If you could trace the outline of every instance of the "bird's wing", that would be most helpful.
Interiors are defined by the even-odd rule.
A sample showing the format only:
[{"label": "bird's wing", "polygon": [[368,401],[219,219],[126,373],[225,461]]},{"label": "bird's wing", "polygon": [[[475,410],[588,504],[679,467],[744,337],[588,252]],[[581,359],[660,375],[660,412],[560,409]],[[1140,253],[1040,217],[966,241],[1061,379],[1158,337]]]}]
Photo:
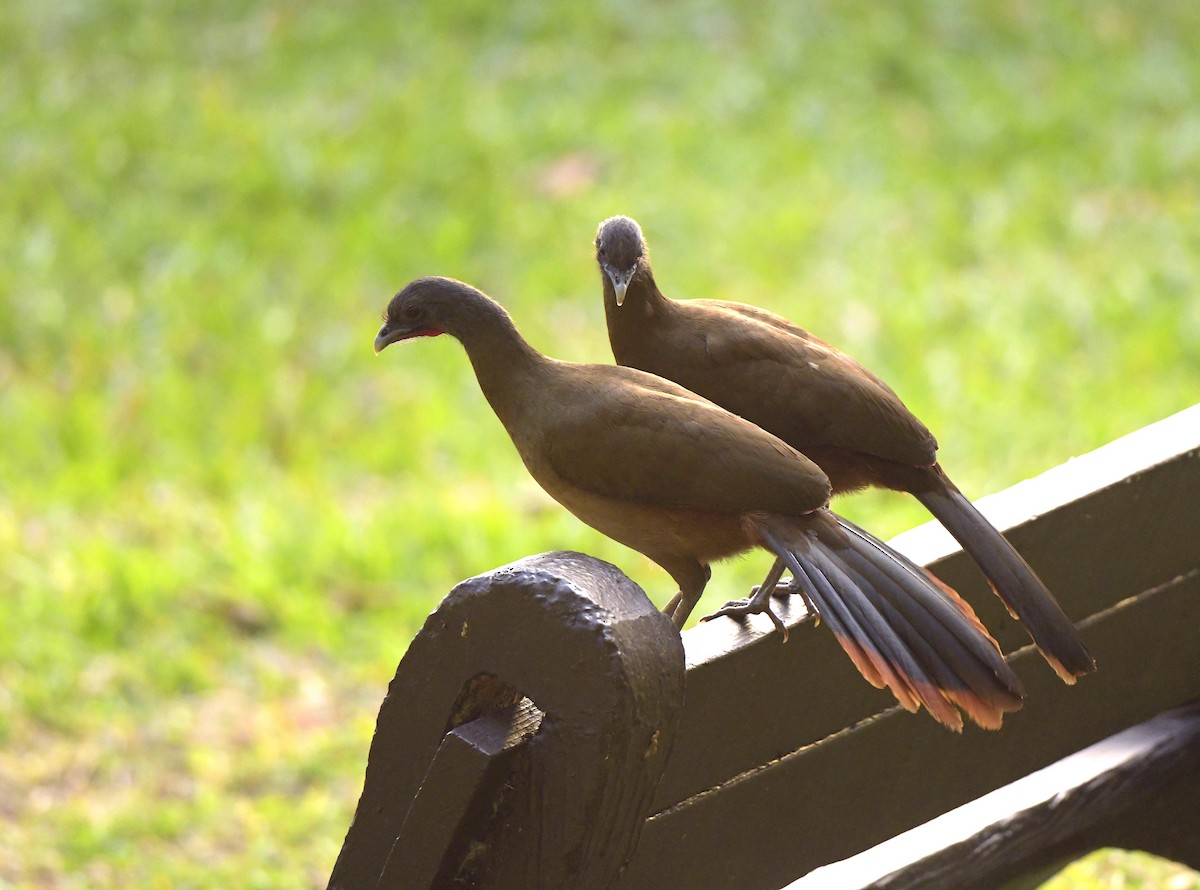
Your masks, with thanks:
[{"label": "bird's wing", "polygon": [[829,480],[819,468],[784,442],[677,385],[633,369],[596,365],[575,367],[566,398],[559,402],[561,409],[543,423],[541,435],[545,458],[556,474],[566,482],[594,494],[651,505],[739,513],[761,511],[798,516],[826,504],[829,494]]},{"label": "bird's wing", "polygon": [[[937,442],[932,435],[883,381],[848,356],[779,316],[754,307],[720,301],[691,301],[679,303],[692,328],[702,331],[709,374],[723,395],[716,400],[740,414],[745,414],[793,443],[827,444],[918,466],[931,465],[936,459]],[[733,405],[740,398],[753,401],[759,413],[740,411]],[[704,312],[688,311],[693,304]],[[789,432],[802,427],[802,435]],[[708,384],[705,393],[715,395]]]}]

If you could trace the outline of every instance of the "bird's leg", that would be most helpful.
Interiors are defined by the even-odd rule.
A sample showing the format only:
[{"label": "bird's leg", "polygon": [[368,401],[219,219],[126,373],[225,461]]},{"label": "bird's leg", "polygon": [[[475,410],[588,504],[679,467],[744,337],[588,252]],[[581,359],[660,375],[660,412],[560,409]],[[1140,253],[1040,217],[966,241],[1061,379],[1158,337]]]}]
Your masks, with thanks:
[{"label": "bird's leg", "polygon": [[696,591],[689,594],[681,589],[668,604],[664,611],[671,619],[677,630],[682,631],[685,624],[696,604],[702,591]]},{"label": "bird's leg", "polygon": [[689,601],[680,594],[679,596],[680,602],[670,616],[677,630],[682,631],[685,623],[696,603],[696,600]]},{"label": "bird's leg", "polygon": [[669,616],[673,616],[679,605],[682,599],[682,591],[676,593],[662,610],[663,613]]},{"label": "bird's leg", "polygon": [[662,611],[670,617],[678,630],[682,629],[711,577],[711,567],[690,560],[675,562],[660,561],[680,586],[679,591]]},{"label": "bird's leg", "polygon": [[[777,558],[771,567],[766,577],[761,584],[751,589],[751,599],[761,594],[767,596],[775,595],[781,593],[778,586],[782,577],[785,567],[783,560]],[[785,590],[782,595],[787,595]]]},{"label": "bird's leg", "polygon": [[754,586],[749,593],[752,598],[763,586],[772,585],[771,595],[781,598],[785,598],[795,592],[796,583],[793,579],[781,582],[780,578],[785,568],[785,563],[777,558],[767,577],[761,585]]},{"label": "bird's leg", "polygon": [[764,580],[752,593],[748,598],[730,601],[723,607],[701,620],[706,621],[719,616],[728,616],[736,618],[743,618],[751,614],[766,614],[778,630],[782,632],[784,642],[788,641],[789,633],[787,628],[771,607],[770,600],[784,571],[784,562],[778,558],[773,564]]}]

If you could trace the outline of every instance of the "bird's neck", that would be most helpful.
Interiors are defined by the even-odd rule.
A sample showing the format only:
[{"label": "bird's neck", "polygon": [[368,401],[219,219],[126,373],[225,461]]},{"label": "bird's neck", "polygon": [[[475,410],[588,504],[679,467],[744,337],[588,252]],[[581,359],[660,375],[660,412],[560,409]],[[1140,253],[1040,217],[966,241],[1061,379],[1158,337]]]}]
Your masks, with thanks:
[{"label": "bird's neck", "polygon": [[638,270],[629,284],[622,305],[617,306],[615,290],[607,275],[603,275],[605,315],[611,344],[618,362],[624,364],[622,352],[632,349],[644,341],[653,340],[656,326],[666,322],[674,312],[674,303],[658,289],[651,270],[647,266]]},{"label": "bird's neck", "polygon": [[454,332],[466,351],[482,391],[495,412],[506,425],[510,417],[520,410],[539,371],[549,360],[525,341],[507,314],[499,305],[489,301],[471,307],[469,319]]}]

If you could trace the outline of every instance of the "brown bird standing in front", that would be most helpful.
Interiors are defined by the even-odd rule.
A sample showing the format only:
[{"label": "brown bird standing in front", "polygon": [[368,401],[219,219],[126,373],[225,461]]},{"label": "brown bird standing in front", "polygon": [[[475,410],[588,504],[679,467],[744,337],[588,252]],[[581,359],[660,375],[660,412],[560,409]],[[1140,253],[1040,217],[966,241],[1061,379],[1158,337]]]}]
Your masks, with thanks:
[{"label": "brown bird standing in front", "polygon": [[981,569],[1010,612],[1023,623],[1048,662],[1066,683],[1094,669],[1095,663],[1067,616],[1027,563],[948,478],[936,459],[937,441],[885,383],[848,356],[781,317],[746,304],[710,300],[673,301],[662,294],[655,281],[642,231],[634,220],[619,215],[601,223],[594,246],[601,273],[610,342],[616,362],[670,379],[778,436],[820,466],[829,477],[834,495],[873,485],[911,493],[950,531]]},{"label": "brown bird standing in front", "polygon": [[[829,480],[817,466],[776,437],[675,384],[631,368],[569,363],[548,358],[529,346],[500,305],[467,284],[443,278],[424,278],[412,282],[391,300],[374,344],[377,353],[396,341],[448,333],[463,343],[483,392],[509,434],[529,472],[547,492],[588,525],[651,558],[673,576],[681,590],[667,610],[680,628],[709,580],[709,562],[762,546],[786,562],[862,674],[877,687],[888,686],[907,710],[923,704],[938,721],[957,731],[963,723],[955,704],[979,725],[997,729],[1004,713],[1022,706],[1022,686],[969,606],[946,588],[940,588],[898,553],[828,511]],[[778,573],[759,592],[768,601]]]}]

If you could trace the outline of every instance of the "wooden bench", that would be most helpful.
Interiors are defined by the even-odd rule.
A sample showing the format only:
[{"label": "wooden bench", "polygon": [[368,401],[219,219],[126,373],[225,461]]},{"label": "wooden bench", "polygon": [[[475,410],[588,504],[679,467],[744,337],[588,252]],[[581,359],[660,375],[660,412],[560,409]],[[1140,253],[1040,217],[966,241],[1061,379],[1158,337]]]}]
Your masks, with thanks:
[{"label": "wooden bench", "polygon": [[981,507],[1008,535],[1075,619],[1100,668],[1070,688],[1056,678],[965,556],[939,527],[923,525],[892,542],[966,595],[1001,644],[1028,689],[1026,705],[997,732],[948,733],[923,714],[909,715],[861,679],[825,628],[813,628],[797,602],[778,609],[793,633],[785,646],[766,620],[711,622],[676,636],[638,587],[614,567],[580,554],[559,553],[530,558],[459,584],[430,617],[401,662],[380,713],[358,810],[330,880],[330,888],[476,886],[503,887],[744,888],[1032,886],[1081,854],[1105,845],[1145,849],[1200,868],[1200,712],[1187,706],[1200,700],[1200,410],[1199,405],[980,502]]}]

